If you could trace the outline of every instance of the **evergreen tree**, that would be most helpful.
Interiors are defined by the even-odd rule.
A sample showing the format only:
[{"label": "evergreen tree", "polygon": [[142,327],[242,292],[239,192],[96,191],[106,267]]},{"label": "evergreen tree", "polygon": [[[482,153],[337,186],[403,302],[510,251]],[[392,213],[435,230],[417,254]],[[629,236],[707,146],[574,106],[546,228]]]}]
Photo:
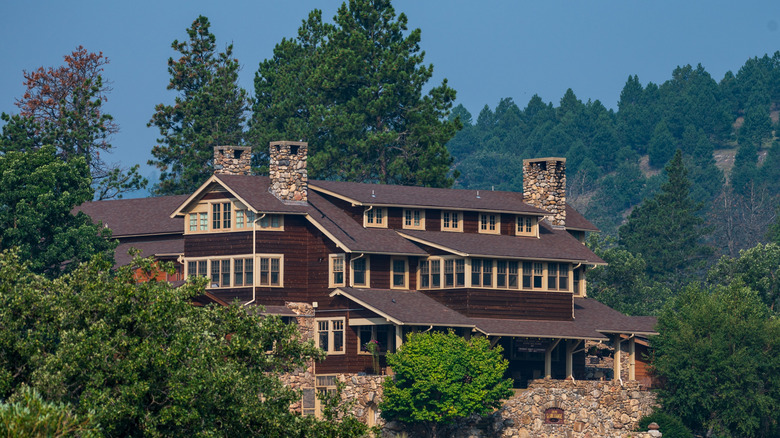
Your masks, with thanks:
[{"label": "evergreen tree", "polygon": [[252,138],[259,144],[266,144],[268,140],[291,137],[309,142],[309,171],[312,177],[358,181],[448,187],[454,182],[449,175],[452,160],[445,146],[461,126],[456,120],[446,120],[456,93],[445,80],[423,96],[422,92],[433,73],[433,65],[423,65],[424,53],[420,49],[420,29],[407,32],[407,17],[403,13],[397,16],[389,0],[352,0],[339,8],[333,24],[323,23],[320,10],[313,11],[301,27],[296,38],[283,40],[275,47],[273,58],[262,61],[255,78],[256,101],[252,122]]},{"label": "evergreen tree", "polygon": [[237,85],[239,67],[238,60],[232,57],[233,44],[227,46],[224,52],[216,53],[216,36],[209,32],[210,23],[206,17],[200,15],[187,30],[189,41],[181,43],[176,39],[171,47],[182,55],[179,59],[168,58],[168,68],[171,78],[167,88],[180,92],[173,105],[158,104],[148,125],[157,127],[162,137],[158,139],[159,144],[152,149],[153,160],[148,163],[161,169],[160,180],[154,187],[154,194],[163,195],[191,193],[212,174],[211,161],[213,157],[213,147],[219,145],[241,145],[244,137],[243,127],[247,108],[247,93]]},{"label": "evergreen tree", "polygon": [[676,141],[672,134],[668,128],[666,121],[662,120],[656,125],[648,147],[648,152],[650,164],[657,168],[667,165],[666,164],[672,157],[676,148]]},{"label": "evergreen tree", "polygon": [[652,279],[663,279],[669,284],[682,284],[688,276],[701,267],[707,256],[711,253],[711,249],[701,244],[701,240],[707,231],[702,226],[703,221],[697,214],[703,204],[694,202],[690,196],[690,182],[687,176],[688,172],[683,162],[682,154],[679,149],[665,169],[667,179],[653,198],[647,199],[632,211],[626,224],[619,228],[619,243],[634,254],[641,254],[647,262],[647,270]]}]

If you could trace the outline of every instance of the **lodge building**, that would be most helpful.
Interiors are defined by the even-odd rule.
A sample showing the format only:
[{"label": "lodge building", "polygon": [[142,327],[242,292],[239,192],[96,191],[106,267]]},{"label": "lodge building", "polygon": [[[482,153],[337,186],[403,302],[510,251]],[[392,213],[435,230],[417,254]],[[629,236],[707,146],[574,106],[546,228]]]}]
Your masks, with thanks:
[{"label": "lodge building", "polygon": [[[303,142],[274,142],[270,144],[270,176],[251,176],[251,147],[215,146],[214,175],[190,195],[92,202],[79,208],[111,229],[121,244],[116,252],[117,265],[130,263],[127,248],[139,248],[143,255],[176,262],[177,274],[164,278],[175,283],[196,275],[209,278],[202,302],[226,303],[236,301],[308,326],[312,337],[328,357],[312,367],[318,383],[336,374],[385,373],[384,353],[397,349],[410,331],[452,329],[464,337],[487,336],[494,345],[501,345],[510,364],[508,374],[519,388],[534,378],[583,379],[585,367],[584,340],[616,344],[614,379],[648,379],[635,349],[635,339],[654,335],[655,318],[628,317],[586,296],[587,269],[605,263],[584,245],[585,234],[598,229],[565,202],[565,158],[547,158],[524,160],[524,193],[498,191],[466,190],[309,180],[307,173],[308,145]],[[372,341],[380,347],[380,366],[377,370],[367,346]]]}]

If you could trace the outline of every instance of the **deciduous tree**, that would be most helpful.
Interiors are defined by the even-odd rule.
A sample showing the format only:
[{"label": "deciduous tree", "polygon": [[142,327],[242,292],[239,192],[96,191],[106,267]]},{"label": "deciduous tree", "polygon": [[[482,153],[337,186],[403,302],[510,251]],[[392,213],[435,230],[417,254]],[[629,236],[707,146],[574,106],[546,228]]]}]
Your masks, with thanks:
[{"label": "deciduous tree", "polygon": [[273,58],[262,61],[255,78],[255,102],[251,131],[256,143],[261,145],[280,138],[308,140],[310,149],[309,171],[313,177],[358,181],[448,187],[454,182],[449,175],[452,160],[445,146],[460,127],[459,121],[447,119],[456,93],[445,80],[423,96],[423,90],[433,73],[433,66],[423,64],[425,54],[420,49],[420,29],[407,32],[407,17],[402,13],[397,16],[389,0],[350,0],[339,8],[333,24],[322,22],[321,11],[314,10],[303,23],[295,39],[284,39],[275,47]]},{"label": "deciduous tree", "polygon": [[158,127],[161,136],[152,150],[153,159],[148,162],[161,170],[160,180],[153,189],[156,194],[163,195],[191,193],[213,173],[210,163],[213,157],[213,147],[219,145],[239,145],[243,143],[245,115],[247,108],[247,93],[238,84],[239,61],[233,57],[233,44],[227,45],[223,52],[217,52],[215,35],[211,33],[209,19],[200,15],[187,30],[189,40],[184,42],[174,41],[171,48],[182,55],[177,59],[169,58],[168,68],[171,78],[167,88],[179,92],[173,105],[158,104],[148,126]]}]

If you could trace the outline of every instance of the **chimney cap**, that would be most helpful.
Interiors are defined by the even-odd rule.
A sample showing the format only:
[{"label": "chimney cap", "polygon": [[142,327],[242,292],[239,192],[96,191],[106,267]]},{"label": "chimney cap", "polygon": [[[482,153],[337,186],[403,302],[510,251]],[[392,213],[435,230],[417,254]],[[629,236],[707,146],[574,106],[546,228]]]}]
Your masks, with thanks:
[{"label": "chimney cap", "polygon": [[529,163],[542,162],[546,162],[553,161],[566,163],[566,158],[564,157],[545,157],[543,158],[539,158],[525,159],[523,160],[523,164],[525,165]]}]

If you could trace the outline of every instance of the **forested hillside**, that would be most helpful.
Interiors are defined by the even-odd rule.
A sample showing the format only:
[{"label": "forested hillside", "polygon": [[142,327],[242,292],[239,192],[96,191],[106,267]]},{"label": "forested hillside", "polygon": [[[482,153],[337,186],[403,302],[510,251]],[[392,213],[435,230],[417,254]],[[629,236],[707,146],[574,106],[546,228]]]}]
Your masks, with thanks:
[{"label": "forested hillside", "polygon": [[665,83],[643,85],[638,76],[630,76],[622,90],[616,111],[608,108],[598,100],[583,101],[569,88],[556,107],[535,94],[522,110],[511,98],[502,99],[492,110],[487,104],[475,118],[462,106],[455,107],[451,117],[459,117],[464,127],[448,144],[457,171],[456,188],[522,190],[521,160],[534,157],[555,156],[566,157],[568,201],[609,235],[614,235],[634,207],[657,192],[664,178],[663,169],[679,148],[688,171],[693,199],[704,204],[699,213],[710,230],[709,243],[717,248],[715,254],[737,255],[740,249],[749,248],[764,240],[768,226],[773,221],[780,191],[780,146],[775,135],[780,101],[780,51],[772,55],[749,59],[735,74],[729,72],[718,82],[701,65],[677,67]]}]

